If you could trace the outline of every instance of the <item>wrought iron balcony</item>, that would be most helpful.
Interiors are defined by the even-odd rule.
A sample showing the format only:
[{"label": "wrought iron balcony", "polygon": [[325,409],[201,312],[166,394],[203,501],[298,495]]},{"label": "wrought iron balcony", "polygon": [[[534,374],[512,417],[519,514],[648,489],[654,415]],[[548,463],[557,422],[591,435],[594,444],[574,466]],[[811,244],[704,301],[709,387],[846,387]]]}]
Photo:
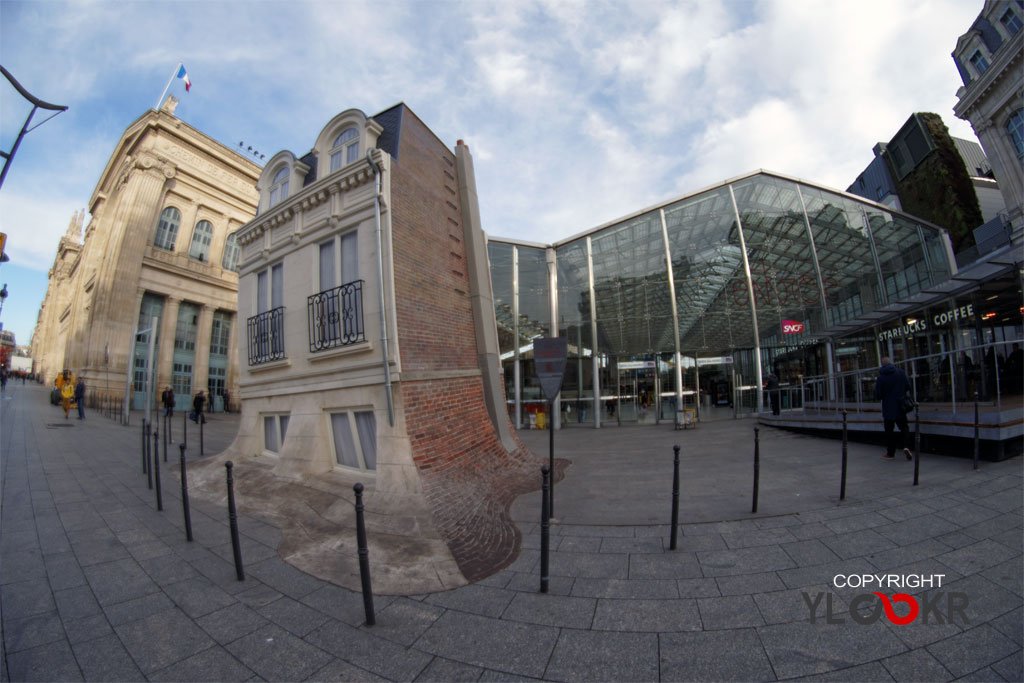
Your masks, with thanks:
[{"label": "wrought iron balcony", "polygon": [[365,340],[362,299],[362,280],[358,280],[308,296],[308,326],[310,351],[314,352],[354,344]]},{"label": "wrought iron balcony", "polygon": [[248,360],[249,366],[265,363],[285,357],[283,317],[285,307],[278,307],[247,319]]}]

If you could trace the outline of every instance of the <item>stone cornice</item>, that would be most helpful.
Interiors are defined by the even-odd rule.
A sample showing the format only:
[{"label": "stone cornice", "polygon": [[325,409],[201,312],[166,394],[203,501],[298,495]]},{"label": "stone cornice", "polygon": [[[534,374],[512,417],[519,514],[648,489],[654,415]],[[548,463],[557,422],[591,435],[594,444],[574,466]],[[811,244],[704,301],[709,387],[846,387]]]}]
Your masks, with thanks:
[{"label": "stone cornice", "polygon": [[[240,246],[245,246],[255,241],[267,231],[290,221],[296,214],[309,211],[329,200],[332,195],[353,190],[373,181],[374,173],[370,162],[364,158],[361,162],[343,172],[331,174],[278,205],[263,215],[256,218],[237,231],[237,241]],[[371,153],[374,162],[380,169],[383,153],[378,149],[374,148]]]},{"label": "stone cornice", "polygon": [[1020,66],[1022,51],[1024,44],[1024,30],[1019,32],[998,51],[992,63],[981,76],[964,87],[958,101],[954,106],[954,112],[957,117],[965,119],[969,118],[969,111],[995,87],[1006,78],[1016,79],[1019,86],[1020,80]]}]

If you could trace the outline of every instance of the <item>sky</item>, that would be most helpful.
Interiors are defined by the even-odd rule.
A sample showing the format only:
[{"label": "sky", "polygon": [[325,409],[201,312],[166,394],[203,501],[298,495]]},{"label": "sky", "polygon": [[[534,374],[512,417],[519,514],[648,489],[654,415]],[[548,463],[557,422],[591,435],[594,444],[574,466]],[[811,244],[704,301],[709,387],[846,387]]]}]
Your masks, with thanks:
[{"label": "sky", "polygon": [[[85,208],[118,139],[133,121],[154,107],[180,61],[186,67],[193,88],[174,78],[169,92],[180,99],[176,116],[231,148],[243,141],[269,158],[284,148],[300,156],[310,150],[323,126],[337,113],[354,107],[371,116],[403,101],[451,148],[462,138],[473,154],[483,227],[489,235],[551,243],[652,205],[761,168],[844,190],[871,161],[874,144],[891,139],[913,111],[938,112],[954,136],[977,140],[968,124],[951,113],[961,82],[950,54],[983,8],[983,0],[618,0],[392,1],[76,2],[0,0],[0,63],[34,96],[69,109],[26,134],[0,191],[0,231],[7,233],[7,263],[0,264],[0,282],[9,285],[0,323],[28,345],[60,240],[76,210]],[[8,153],[32,106],[0,77],[0,147]],[[50,114],[39,110],[34,125]]]}]

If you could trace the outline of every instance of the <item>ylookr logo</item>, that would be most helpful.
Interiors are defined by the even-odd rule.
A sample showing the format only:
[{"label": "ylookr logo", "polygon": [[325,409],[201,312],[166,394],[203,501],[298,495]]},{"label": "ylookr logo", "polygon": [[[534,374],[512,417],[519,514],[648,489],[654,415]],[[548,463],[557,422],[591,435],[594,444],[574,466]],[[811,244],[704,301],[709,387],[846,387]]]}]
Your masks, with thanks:
[{"label": "ylookr logo", "polygon": [[[939,591],[915,597],[903,592],[894,593],[890,596],[878,590],[855,595],[849,604],[849,618],[856,623],[866,625],[875,623],[882,618],[883,612],[888,621],[896,625],[908,625],[919,619],[922,624],[934,623],[941,624],[952,623],[958,614],[960,623],[969,624],[965,611],[969,603],[967,593]],[[941,580],[946,575],[838,575],[834,577],[834,585],[838,588],[855,588],[872,586],[894,588],[941,587]],[[810,623],[816,623],[823,598],[825,622],[829,624],[844,624],[846,619],[836,616],[833,606],[833,593],[819,591],[813,595],[802,591],[802,596],[810,611]],[[906,614],[900,614],[904,609],[897,610],[896,604],[906,605]],[[873,608],[869,613],[861,609],[873,604]]]}]

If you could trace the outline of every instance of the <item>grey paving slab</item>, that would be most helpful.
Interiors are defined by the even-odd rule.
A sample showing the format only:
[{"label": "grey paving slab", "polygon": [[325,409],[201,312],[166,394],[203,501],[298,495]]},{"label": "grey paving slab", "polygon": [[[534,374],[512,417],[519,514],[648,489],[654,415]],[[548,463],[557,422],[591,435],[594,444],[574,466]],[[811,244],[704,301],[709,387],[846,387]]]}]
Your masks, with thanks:
[{"label": "grey paving slab", "polygon": [[299,599],[324,586],[323,582],[289,565],[278,557],[274,557],[251,565],[247,563],[245,571],[269,586],[292,598]]},{"label": "grey paving slab", "polygon": [[407,648],[401,645],[338,621],[331,621],[307,636],[306,641],[347,662],[375,674],[391,680],[413,680],[428,665],[432,658],[420,648]]},{"label": "grey paving slab", "polygon": [[933,681],[948,680],[952,678],[951,673],[933,656],[924,648],[898,654],[881,661],[894,681]]},{"label": "grey paving slab", "polygon": [[101,605],[108,605],[143,596],[157,591],[158,587],[142,569],[134,559],[123,559],[117,561],[93,565],[82,568],[94,594]]},{"label": "grey paving slab", "polygon": [[703,551],[695,553],[699,562],[704,576],[713,577],[782,570],[792,568],[796,566],[792,559],[778,546],[757,547],[719,551]]},{"label": "grey paving slab", "polygon": [[70,552],[51,554],[45,557],[46,573],[52,590],[60,590],[86,584],[87,582],[85,575],[78,563],[77,558]]},{"label": "grey paving slab", "polygon": [[752,596],[766,624],[787,623],[814,619],[825,621],[828,613],[839,614],[847,611],[847,605],[840,597],[830,592],[825,585],[761,593]]},{"label": "grey paving slab", "polygon": [[535,593],[518,593],[502,614],[502,619],[526,623],[567,628],[588,629],[593,622],[597,601],[593,598],[574,597]]},{"label": "grey paving slab", "polygon": [[265,617],[246,605],[239,603],[235,603],[196,619],[196,623],[219,644],[224,645],[251,633],[269,623]]},{"label": "grey paving slab", "polygon": [[143,679],[143,675],[116,635],[111,634],[100,638],[77,644],[73,648],[76,659],[85,681],[130,681]]},{"label": "grey paving slab", "polygon": [[782,590],[786,587],[774,572],[746,574],[731,576],[723,576],[716,579],[720,594],[724,596],[751,594]]},{"label": "grey paving slab", "polygon": [[69,644],[74,645],[115,633],[105,615],[101,614],[79,619],[64,621],[63,625]]},{"label": "grey paving slab", "polygon": [[990,668],[1000,675],[1007,681],[1020,681],[1024,680],[1024,651],[1018,649],[1016,652],[1004,659],[992,664]]},{"label": "grey paving slab", "polygon": [[929,646],[927,650],[937,659],[956,677],[965,676],[992,663],[997,662],[1019,651],[1020,646],[988,624],[981,625]]},{"label": "grey paving slab", "polygon": [[657,636],[653,634],[635,633],[624,633],[564,630],[559,638],[547,668],[545,677],[554,680],[573,681],[613,680],[617,681],[636,680],[653,680],[658,677],[659,665]]},{"label": "grey paving slab", "polygon": [[222,647],[211,647],[167,668],[153,673],[148,676],[149,681],[175,681],[185,683],[195,681],[208,681],[212,683],[222,681],[244,681],[250,679],[256,674]]},{"label": "grey paving slab", "polygon": [[674,599],[680,597],[676,581],[671,579],[631,580],[578,578],[573,584],[571,594],[575,597],[608,598],[659,599]]},{"label": "grey paving slab", "polygon": [[877,661],[865,664],[795,679],[793,681],[846,681],[859,683],[863,681],[870,681],[877,682],[894,680],[882,664]]},{"label": "grey paving slab", "polygon": [[1024,594],[1024,563],[1018,554],[1015,558],[981,571],[980,574],[989,580],[1018,595]]},{"label": "grey paving slab", "polygon": [[937,556],[936,559],[963,575],[973,574],[1001,563],[1013,557],[1019,557],[1019,553],[997,542],[988,539]]},{"label": "grey paving slab", "polygon": [[870,625],[857,624],[848,619],[843,625],[800,622],[760,627],[757,631],[776,674],[780,679],[819,674],[860,665],[875,660],[893,656],[907,650],[904,644],[885,626],[880,622]]},{"label": "grey paving slab", "polygon": [[713,630],[736,629],[760,626],[765,623],[752,597],[747,595],[710,598],[697,598],[697,604],[703,625],[704,630]]},{"label": "grey paving slab", "polygon": [[329,621],[331,617],[326,614],[306,605],[287,598],[283,598],[257,608],[255,612],[295,635],[302,637]]},{"label": "grey paving slab", "polygon": [[875,529],[866,529],[822,538],[822,543],[843,559],[847,559],[869,555],[896,547],[895,543],[881,534]]},{"label": "grey paving slab", "polygon": [[780,546],[798,567],[820,565],[840,560],[839,556],[817,538],[813,538],[780,544]]},{"label": "grey paving slab", "polygon": [[142,619],[117,626],[115,630],[121,641],[140,669],[147,675],[191,656],[216,644],[205,632],[183,613],[175,608]]},{"label": "grey paving slab", "polygon": [[78,665],[71,647],[66,641],[57,641],[18,652],[8,653],[6,661],[8,674],[11,681],[84,681],[82,672]]},{"label": "grey paving slab", "polygon": [[701,618],[694,599],[655,599],[651,600],[633,599],[599,599],[592,625],[592,630],[631,632],[672,632],[701,630],[702,626]]},{"label": "grey paving slab", "polygon": [[479,680],[483,670],[479,667],[456,662],[440,657],[436,657],[416,679],[417,683],[426,683],[471,682]]},{"label": "grey paving slab", "polygon": [[163,592],[155,592],[142,597],[106,606],[103,611],[110,622],[115,627],[174,609],[174,604]]},{"label": "grey paving slab", "polygon": [[317,682],[330,682],[339,681],[364,683],[384,682],[388,680],[371,673],[337,658],[336,658],[305,680]]},{"label": "grey paving slab", "polygon": [[[504,588],[510,591],[529,592],[539,592],[540,584],[540,575],[539,571],[529,574],[508,572],[508,580],[500,584],[492,584],[484,582],[478,582],[474,585],[485,585]],[[572,577],[560,576],[549,576],[548,591],[549,595],[568,595],[572,594],[575,583],[585,579],[576,579]]]},{"label": "grey paving slab", "polygon": [[774,545],[797,540],[788,527],[777,527],[779,528],[758,529],[749,531],[722,533],[720,537],[729,549],[733,549]]},{"label": "grey paving slab", "polygon": [[198,579],[194,579],[170,584],[163,587],[164,593],[183,611],[192,618],[196,618],[232,604],[236,601],[233,597],[218,587],[204,580]]},{"label": "grey paving slab", "polygon": [[371,632],[374,636],[387,639],[407,647],[412,645],[444,612],[443,608],[434,606],[406,598],[400,597],[387,604],[384,608],[377,611],[375,617],[376,624],[371,627],[364,624],[362,628]]},{"label": "grey paving slab", "polygon": [[[302,603],[332,617],[354,626],[362,625],[366,620],[362,594],[341,587],[325,584],[316,590],[306,595],[301,599]],[[386,607],[393,599],[392,597],[376,595],[374,599],[375,610],[380,610]]]},{"label": "grey paving slab", "polygon": [[[555,551],[550,553],[549,568],[550,575],[589,578],[627,578],[630,568],[630,554],[566,552]],[[665,555],[634,555],[633,557],[665,557]]]},{"label": "grey paving slab", "polygon": [[38,550],[27,550],[25,551],[7,551],[3,552],[2,569],[2,576],[0,576],[0,585],[20,582],[35,579],[45,574],[46,568],[42,552]]},{"label": "grey paving slab", "polygon": [[[658,555],[650,554],[643,554],[623,556],[628,565],[628,578],[633,581],[640,580],[670,580],[692,578],[699,578],[703,576],[701,567],[694,553],[674,551]],[[627,578],[627,576],[616,575],[599,578]],[[589,572],[584,578],[594,578]]]},{"label": "grey paving slab", "polygon": [[423,635],[415,644],[416,649],[463,663],[497,671],[536,678],[543,676],[547,661],[554,649],[559,630],[551,627],[522,624],[491,619],[475,615],[445,612]]},{"label": "grey paving slab", "polygon": [[[551,550],[557,550],[561,552],[566,552],[595,553],[600,551],[603,539],[595,536],[558,536],[550,538],[551,546]],[[619,539],[622,540],[634,540],[632,539]],[[535,546],[539,549],[540,545]]]},{"label": "grey paving slab", "polygon": [[56,612],[52,611],[24,618],[9,619],[5,617],[3,625],[3,641],[5,650],[10,653],[34,648],[46,644],[65,640],[65,633],[62,621]]},{"label": "grey paving slab", "polygon": [[760,681],[775,680],[775,675],[757,634],[752,628],[732,631],[705,631],[690,633],[660,634],[659,640],[660,678],[665,681]]},{"label": "grey paving slab", "polygon": [[503,589],[474,585],[467,585],[454,590],[430,595],[425,599],[426,603],[463,612],[493,617],[498,617],[503,613],[516,595],[515,592]]},{"label": "grey paving slab", "polygon": [[989,623],[1000,632],[1014,640],[1019,645],[1024,646],[1024,608],[1019,607],[999,617],[995,618]]},{"label": "grey paving slab", "polygon": [[602,538],[600,546],[600,552],[605,553],[614,553],[618,554],[627,553],[664,553],[668,544],[664,545],[661,537],[656,537],[632,538]]},{"label": "grey paving slab", "polygon": [[714,578],[690,578],[688,579],[680,579],[676,581],[678,593],[680,598],[716,597],[720,595],[717,582]]},{"label": "grey paving slab", "polygon": [[942,590],[948,593],[959,592],[965,595],[969,603],[964,610],[969,623],[963,624],[958,616],[954,622],[960,624],[966,628],[971,628],[979,624],[993,620],[1022,605],[1021,597],[980,575],[975,575],[956,580],[944,585]]},{"label": "grey paving slab", "polygon": [[332,658],[328,653],[274,625],[268,625],[225,646],[227,650],[240,662],[265,680],[303,680],[326,665]]}]

